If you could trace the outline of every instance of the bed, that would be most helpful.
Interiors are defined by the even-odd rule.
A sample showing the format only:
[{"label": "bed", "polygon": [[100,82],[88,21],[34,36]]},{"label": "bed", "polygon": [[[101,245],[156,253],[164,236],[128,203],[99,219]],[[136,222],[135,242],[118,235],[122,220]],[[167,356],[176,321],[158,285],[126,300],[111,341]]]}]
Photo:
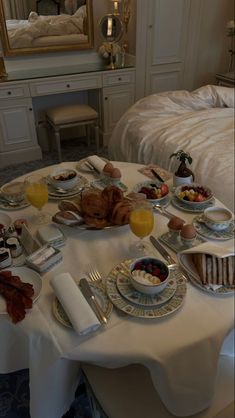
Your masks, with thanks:
[{"label": "bed", "polygon": [[25,48],[35,46],[40,46],[61,45],[68,44],[85,43],[89,40],[86,31],[86,5],[82,5],[73,15],[65,14],[47,16],[39,15],[35,12],[30,12],[29,16],[27,20],[15,20],[17,19],[6,20],[6,26],[7,28],[9,41],[11,48]]},{"label": "bed", "polygon": [[189,167],[195,172],[195,181],[210,187],[216,196],[233,211],[234,209],[234,89],[225,87],[208,85],[191,92],[185,91],[173,91],[150,95],[136,102],[122,117],[115,128],[109,143],[109,156],[112,160],[133,162],[146,164],[155,163],[170,171],[174,172],[179,162],[168,158],[172,153],[181,149],[190,153],[193,159],[193,164]]}]

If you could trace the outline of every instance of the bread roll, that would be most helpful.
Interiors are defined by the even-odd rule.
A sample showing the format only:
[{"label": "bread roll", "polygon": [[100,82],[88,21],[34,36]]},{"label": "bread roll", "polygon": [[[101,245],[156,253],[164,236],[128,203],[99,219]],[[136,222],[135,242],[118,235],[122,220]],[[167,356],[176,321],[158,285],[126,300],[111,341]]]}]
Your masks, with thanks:
[{"label": "bread roll", "polygon": [[108,201],[102,198],[102,192],[98,190],[90,190],[82,193],[81,204],[82,210],[84,214],[85,215],[99,219],[103,219],[106,218],[109,212],[109,208]]},{"label": "bread roll", "polygon": [[132,206],[131,202],[126,199],[123,199],[123,200],[117,203],[116,204],[114,207],[111,218],[111,222],[116,225],[124,225],[129,223],[129,217]]}]

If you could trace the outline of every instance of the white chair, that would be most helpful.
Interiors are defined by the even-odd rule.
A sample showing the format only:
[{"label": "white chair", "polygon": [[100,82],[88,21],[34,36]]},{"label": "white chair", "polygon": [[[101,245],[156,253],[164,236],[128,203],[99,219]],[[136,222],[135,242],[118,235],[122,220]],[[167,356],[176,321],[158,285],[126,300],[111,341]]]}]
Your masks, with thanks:
[{"label": "white chair", "polygon": [[[83,363],[82,368],[88,383],[88,394],[93,412],[93,418],[102,418],[107,416],[109,418],[171,418],[175,417],[165,407],[161,401],[152,383],[149,371],[143,365],[131,365],[126,367],[115,369],[108,369]],[[220,356],[214,396],[212,404],[208,409],[193,416],[193,418],[234,418],[234,357]]]},{"label": "white chair", "polygon": [[90,128],[93,127],[95,132],[96,151],[99,152],[99,116],[95,109],[87,105],[76,105],[70,105],[55,107],[47,109],[46,114],[46,120],[47,122],[53,130],[55,135],[56,145],[58,153],[58,158],[60,162],[62,160],[61,147],[61,142],[60,133],[61,129],[73,127],[78,126],[86,126],[86,133],[88,141],[88,145],[90,145]]}]

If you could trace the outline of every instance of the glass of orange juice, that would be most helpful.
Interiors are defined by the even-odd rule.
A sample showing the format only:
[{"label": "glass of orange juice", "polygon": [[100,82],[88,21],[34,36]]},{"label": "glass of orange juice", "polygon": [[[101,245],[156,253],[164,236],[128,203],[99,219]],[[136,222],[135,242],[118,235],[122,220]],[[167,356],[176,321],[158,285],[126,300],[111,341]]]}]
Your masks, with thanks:
[{"label": "glass of orange juice", "polygon": [[36,208],[37,208],[38,212],[38,214],[34,217],[33,222],[37,224],[40,224],[47,223],[49,220],[48,214],[42,213],[42,209],[44,206],[48,201],[48,188],[45,180],[42,176],[35,174],[33,174],[25,178],[25,189],[26,197],[30,204]]},{"label": "glass of orange juice", "polygon": [[152,205],[148,201],[143,200],[135,203],[130,213],[129,223],[131,231],[138,237],[140,238],[135,247],[138,253],[143,253],[147,252],[148,248],[148,244],[143,239],[148,236],[152,231],[154,226],[154,217]]}]

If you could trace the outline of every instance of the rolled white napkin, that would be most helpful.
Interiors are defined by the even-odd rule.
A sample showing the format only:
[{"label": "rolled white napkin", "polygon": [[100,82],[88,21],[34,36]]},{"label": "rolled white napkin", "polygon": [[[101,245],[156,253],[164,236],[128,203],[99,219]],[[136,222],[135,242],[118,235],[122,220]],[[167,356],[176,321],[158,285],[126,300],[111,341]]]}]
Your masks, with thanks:
[{"label": "rolled white napkin", "polygon": [[73,327],[77,333],[81,335],[85,335],[89,333],[97,330],[100,326],[100,322],[93,311],[81,292],[79,288],[69,273],[61,273],[51,279],[50,283],[55,292],[56,295],[63,307],[70,320]]},{"label": "rolled white napkin", "polygon": [[106,161],[105,161],[99,157],[95,155],[91,155],[93,156],[89,156],[88,155],[87,160],[97,171],[101,173],[102,172],[105,165],[106,165]]}]

